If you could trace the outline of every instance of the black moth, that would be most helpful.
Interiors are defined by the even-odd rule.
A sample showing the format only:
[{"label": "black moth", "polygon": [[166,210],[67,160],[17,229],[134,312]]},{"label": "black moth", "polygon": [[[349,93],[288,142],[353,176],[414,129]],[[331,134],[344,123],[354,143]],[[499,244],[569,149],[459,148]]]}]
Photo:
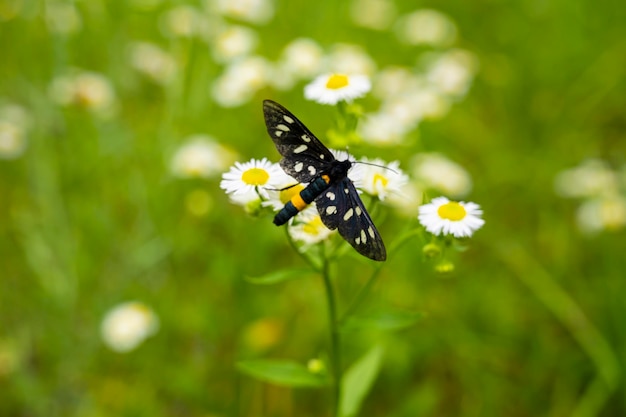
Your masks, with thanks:
[{"label": "black moth", "polygon": [[361,254],[373,260],[382,261],[386,260],[386,250],[381,237],[364,206],[354,185],[347,175],[353,163],[348,160],[337,161],[332,154],[292,113],[276,102],[266,99],[263,104],[263,109],[267,130],[282,158],[279,164],[285,172],[302,183],[308,183],[307,187],[293,197],[275,217],[273,222],[277,225],[282,225],[315,200],[323,224],[331,230],[338,229],[341,236]]}]

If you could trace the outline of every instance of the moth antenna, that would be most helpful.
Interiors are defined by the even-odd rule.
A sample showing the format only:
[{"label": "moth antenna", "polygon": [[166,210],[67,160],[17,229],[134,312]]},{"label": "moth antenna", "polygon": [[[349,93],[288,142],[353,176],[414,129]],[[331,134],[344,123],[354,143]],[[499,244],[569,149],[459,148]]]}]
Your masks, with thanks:
[{"label": "moth antenna", "polygon": [[353,164],[363,164],[377,167],[392,171],[393,173],[398,174],[399,174],[397,171],[389,167],[377,164],[367,162],[359,161],[354,161]]}]

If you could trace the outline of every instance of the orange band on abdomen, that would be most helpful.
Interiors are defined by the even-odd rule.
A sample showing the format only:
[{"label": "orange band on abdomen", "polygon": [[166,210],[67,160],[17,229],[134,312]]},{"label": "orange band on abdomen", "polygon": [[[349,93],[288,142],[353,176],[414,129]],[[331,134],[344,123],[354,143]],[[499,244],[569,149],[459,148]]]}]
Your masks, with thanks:
[{"label": "orange band on abdomen", "polygon": [[330,177],[327,175],[325,174],[320,177],[328,184],[330,183]]},{"label": "orange band on abdomen", "polygon": [[293,205],[298,211],[302,211],[307,205],[307,203],[301,198],[300,193],[296,193],[290,200]]}]

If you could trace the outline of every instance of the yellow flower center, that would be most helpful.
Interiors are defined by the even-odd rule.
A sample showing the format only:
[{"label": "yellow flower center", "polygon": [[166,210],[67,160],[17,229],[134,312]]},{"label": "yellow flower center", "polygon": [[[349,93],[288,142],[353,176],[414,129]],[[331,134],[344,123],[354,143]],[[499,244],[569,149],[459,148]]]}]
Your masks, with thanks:
[{"label": "yellow flower center", "polygon": [[269,174],[264,169],[258,168],[251,168],[242,173],[242,181],[247,184],[256,186],[263,185],[267,182],[269,178]]},{"label": "yellow flower center", "polygon": [[349,80],[348,76],[341,74],[332,74],[329,78],[326,84],[326,88],[331,89],[340,89],[345,87],[349,84]]},{"label": "yellow flower center", "polygon": [[378,173],[375,173],[373,179],[374,186],[375,186],[379,183],[384,187],[386,187],[389,181],[388,178]]},{"label": "yellow flower center", "polygon": [[304,223],[303,230],[304,232],[311,235],[317,235],[320,233],[320,229],[324,226],[319,215],[314,218],[305,224]]},{"label": "yellow flower center", "polygon": [[466,211],[464,207],[457,202],[453,202],[451,201],[439,207],[437,212],[439,216],[443,219],[447,219],[453,221],[458,221],[463,219],[466,215]]},{"label": "yellow flower center", "polygon": [[301,184],[297,184],[297,185],[285,189],[280,191],[279,197],[281,202],[285,204],[289,201],[290,201],[293,196],[301,191],[305,187]]}]

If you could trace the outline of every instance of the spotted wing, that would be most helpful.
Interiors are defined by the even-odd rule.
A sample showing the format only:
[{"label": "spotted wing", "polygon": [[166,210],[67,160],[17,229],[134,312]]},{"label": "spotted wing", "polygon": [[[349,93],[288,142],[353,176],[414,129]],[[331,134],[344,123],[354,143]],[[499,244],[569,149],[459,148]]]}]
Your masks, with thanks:
[{"label": "spotted wing", "polygon": [[330,229],[338,229],[341,236],[361,254],[373,260],[382,261],[386,260],[386,250],[381,237],[363,204],[361,199],[351,180],[347,177],[332,185],[318,197],[315,201],[323,223]]},{"label": "spotted wing", "polygon": [[290,112],[278,103],[266,99],[263,104],[263,109],[267,130],[277,149],[283,157],[280,164],[284,171],[301,182],[310,182],[326,169],[329,163],[335,159],[331,152]]}]

